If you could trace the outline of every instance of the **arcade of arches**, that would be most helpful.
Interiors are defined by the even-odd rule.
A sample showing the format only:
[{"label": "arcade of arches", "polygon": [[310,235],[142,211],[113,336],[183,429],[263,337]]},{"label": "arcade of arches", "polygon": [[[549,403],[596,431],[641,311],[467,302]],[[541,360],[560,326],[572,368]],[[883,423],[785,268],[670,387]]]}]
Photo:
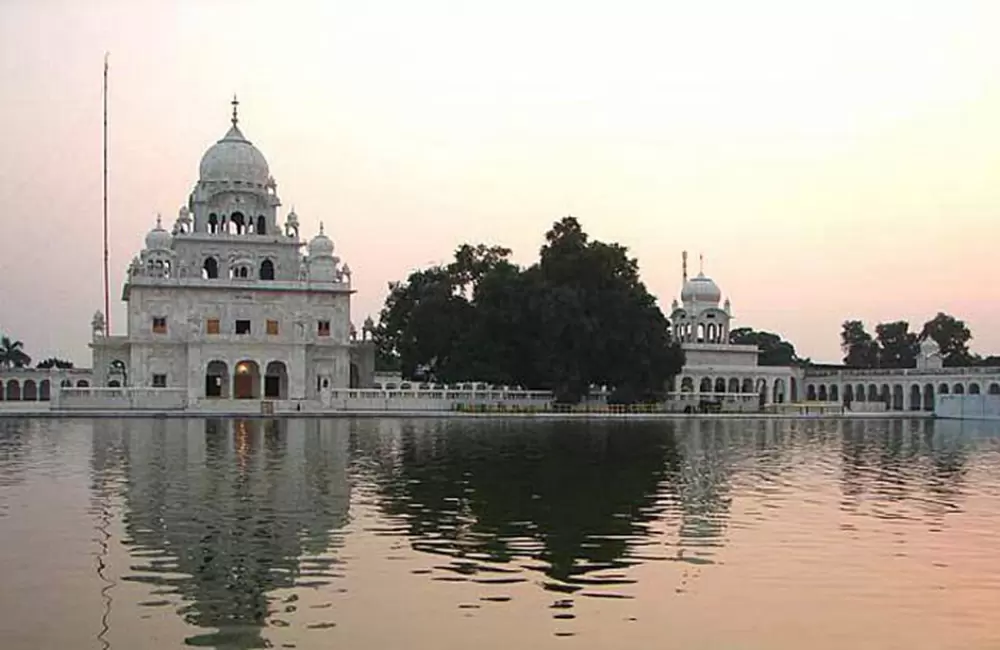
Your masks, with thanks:
[{"label": "arcade of arches", "polygon": [[[46,402],[51,400],[52,388],[52,381],[48,379],[37,380],[33,379],[22,379],[11,378],[0,381],[0,401],[39,401]],[[68,379],[64,379],[58,382],[61,387],[67,387],[87,388],[90,384],[88,380],[80,379],[75,382]]]},{"label": "arcade of arches", "polygon": [[675,391],[685,394],[703,395],[707,397],[713,397],[725,395],[759,395],[763,403],[774,404],[797,401],[799,397],[799,380],[790,374],[777,376],[763,376],[759,374],[734,376],[727,375],[709,376],[694,376],[685,373],[675,379]]},{"label": "arcade of arches", "polygon": [[234,363],[231,371],[227,361],[217,360],[210,361],[206,366],[204,396],[210,399],[288,399],[288,373],[286,364],[281,361],[269,361],[261,373],[261,364],[254,360],[245,359]]},{"label": "arcade of arches", "polygon": [[983,394],[1000,395],[1000,378],[968,379],[959,381],[928,378],[916,379],[903,382],[889,382],[886,377],[872,376],[842,383],[810,382],[806,384],[805,401],[834,402],[843,403],[846,407],[855,402],[864,403],[880,402],[885,404],[888,410],[903,411],[934,411],[935,394]]}]

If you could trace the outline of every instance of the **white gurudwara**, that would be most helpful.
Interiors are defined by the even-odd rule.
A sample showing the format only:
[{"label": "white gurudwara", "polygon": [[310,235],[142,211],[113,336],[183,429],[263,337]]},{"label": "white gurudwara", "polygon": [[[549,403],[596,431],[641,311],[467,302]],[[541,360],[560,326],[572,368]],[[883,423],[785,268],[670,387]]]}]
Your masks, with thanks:
[{"label": "white gurudwara", "polygon": [[265,157],[240,131],[235,98],[230,129],[206,151],[200,162],[199,179],[171,229],[166,231],[159,217],[145,240],[145,247],[130,264],[121,298],[128,303],[126,336],[104,336],[104,314],[95,314],[92,339],[94,385],[184,389],[189,407],[208,400],[321,399],[324,391],[370,385],[374,370],[374,348],[368,337],[372,321],[366,321],[365,334],[359,342],[351,324],[351,270],[335,253],[335,245],[322,226],[303,254],[298,218],[293,209],[279,225],[280,201]]}]

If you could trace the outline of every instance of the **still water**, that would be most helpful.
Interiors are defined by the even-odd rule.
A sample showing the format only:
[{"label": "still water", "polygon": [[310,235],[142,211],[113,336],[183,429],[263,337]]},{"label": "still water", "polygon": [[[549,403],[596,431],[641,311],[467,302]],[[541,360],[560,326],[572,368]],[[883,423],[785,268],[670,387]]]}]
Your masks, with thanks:
[{"label": "still water", "polygon": [[0,420],[0,646],[7,650],[61,648],[323,648],[437,650],[480,648],[891,649],[1000,648],[1000,426],[972,422],[711,420],[646,422],[582,422],[365,419],[361,420]]}]

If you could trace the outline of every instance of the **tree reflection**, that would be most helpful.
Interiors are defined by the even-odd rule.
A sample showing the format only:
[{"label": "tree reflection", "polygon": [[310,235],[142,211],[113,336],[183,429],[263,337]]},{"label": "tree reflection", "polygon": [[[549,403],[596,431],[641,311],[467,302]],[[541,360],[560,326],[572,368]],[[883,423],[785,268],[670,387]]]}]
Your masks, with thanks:
[{"label": "tree reflection", "polygon": [[[122,439],[125,461],[124,519],[126,535],[124,542],[134,557],[133,573],[124,579],[156,586],[154,593],[177,594],[187,603],[179,610],[189,624],[219,631],[188,638],[187,644],[239,648],[266,647],[261,634],[273,609],[268,593],[302,583],[305,578],[317,585],[331,578],[334,560],[314,561],[304,570],[300,556],[324,553],[331,545],[331,531],[346,523],[349,495],[346,472],[348,443],[345,429],[332,422],[307,421],[210,419],[203,421],[132,421]],[[95,449],[95,466],[102,464]]]},{"label": "tree reflection", "polygon": [[381,469],[380,490],[384,512],[402,521],[415,549],[460,558],[506,563],[522,557],[542,562],[540,569],[548,576],[564,583],[585,582],[583,574],[603,569],[624,567],[639,561],[629,551],[654,537],[652,526],[670,507],[680,514],[682,539],[718,538],[728,508],[726,459],[718,453],[722,442],[699,432],[685,432],[679,443],[674,422],[488,422],[452,423],[404,424],[395,439],[369,451],[378,457]]}]

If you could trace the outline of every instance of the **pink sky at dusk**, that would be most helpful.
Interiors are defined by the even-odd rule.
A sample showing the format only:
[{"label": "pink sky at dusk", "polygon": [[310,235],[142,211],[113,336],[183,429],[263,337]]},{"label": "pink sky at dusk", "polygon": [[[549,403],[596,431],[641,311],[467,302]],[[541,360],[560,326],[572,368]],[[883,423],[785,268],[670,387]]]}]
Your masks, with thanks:
[{"label": "pink sky at dusk", "polygon": [[571,213],[593,237],[628,245],[665,312],[679,290],[681,250],[705,255],[705,270],[732,300],[737,325],[777,331],[813,360],[838,361],[840,322],[909,319],[917,328],[941,309],[967,321],[976,351],[1000,353],[1000,287],[994,272],[1000,228],[1000,2],[984,1],[853,0],[833,3],[790,0],[676,2],[516,0],[502,2],[369,0],[362,2],[73,2],[58,0],[7,0],[0,4],[0,197],[4,213],[0,255],[0,330],[22,340],[34,359],[55,355],[89,366],[89,318],[101,306],[101,79],[104,51],[111,52],[110,214],[113,331],[122,333],[125,306],[119,301],[125,269],[159,212],[171,224],[195,183],[201,153],[226,132],[232,93],[240,95],[241,128],[269,160],[286,213],[294,204],[308,239],[322,222],[355,275],[354,320],[377,314],[389,283],[428,263],[445,261],[462,242],[507,244],[519,262],[532,262],[551,222]]}]

